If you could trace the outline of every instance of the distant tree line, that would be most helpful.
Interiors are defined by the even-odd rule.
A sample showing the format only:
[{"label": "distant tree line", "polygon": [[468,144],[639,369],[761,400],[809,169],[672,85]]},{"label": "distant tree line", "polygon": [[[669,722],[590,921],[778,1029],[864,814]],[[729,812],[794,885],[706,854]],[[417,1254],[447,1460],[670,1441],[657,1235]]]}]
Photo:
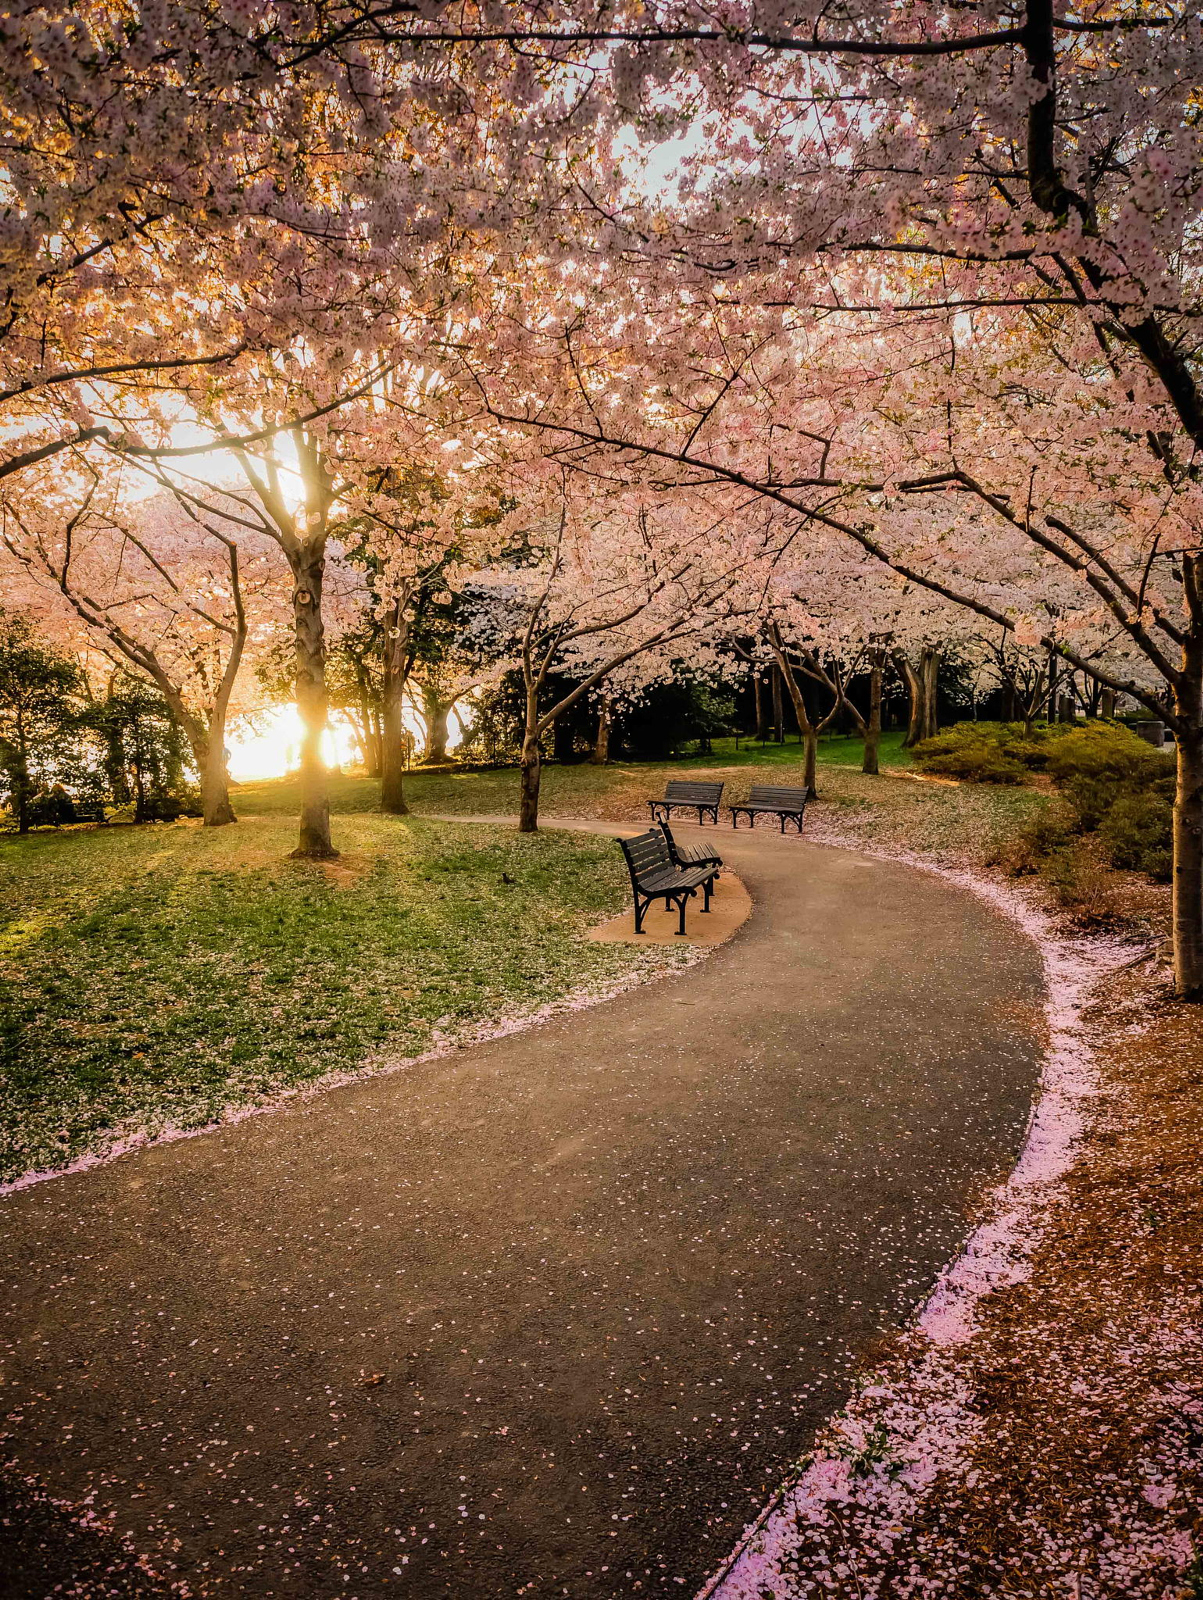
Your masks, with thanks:
[{"label": "distant tree line", "polygon": [[115,667],[97,685],[79,663],[42,640],[24,617],[0,612],[0,799],[8,826],[23,834],[36,827],[123,816],[133,821],[171,820],[183,814],[199,814],[199,798],[186,737],[160,693]]}]

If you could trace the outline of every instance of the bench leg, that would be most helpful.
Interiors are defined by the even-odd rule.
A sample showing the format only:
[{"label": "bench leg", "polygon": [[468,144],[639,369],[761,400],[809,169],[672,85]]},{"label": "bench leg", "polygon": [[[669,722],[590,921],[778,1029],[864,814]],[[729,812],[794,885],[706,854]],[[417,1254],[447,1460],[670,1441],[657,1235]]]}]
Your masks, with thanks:
[{"label": "bench leg", "polygon": [[710,910],[710,902],[713,884],[713,880],[708,880],[703,886],[704,899],[703,912],[708,914]]},{"label": "bench leg", "polygon": [[686,916],[686,904],[689,897],[689,892],[677,897],[679,916],[679,926],[677,932],[677,936],[684,936],[686,932],[685,920]]},{"label": "bench leg", "polygon": [[635,896],[635,934],[642,934],[643,930],[643,921],[647,910],[651,903],[650,899],[645,900],[641,908],[638,893]]}]

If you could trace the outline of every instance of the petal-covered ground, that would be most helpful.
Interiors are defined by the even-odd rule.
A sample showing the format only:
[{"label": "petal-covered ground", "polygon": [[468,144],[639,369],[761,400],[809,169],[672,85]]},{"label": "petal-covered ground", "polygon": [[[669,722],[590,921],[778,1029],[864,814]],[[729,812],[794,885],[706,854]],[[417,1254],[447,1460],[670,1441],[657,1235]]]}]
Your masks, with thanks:
[{"label": "petal-covered ground", "polygon": [[[929,874],[763,833],[720,840],[757,903],[749,924],[702,964],[571,1016],[12,1195],[4,1204],[4,1350],[10,1457],[59,1504],[105,1520],[163,1577],[211,1594],[324,1596],[678,1593],[700,1583],[851,1386],[853,1372],[909,1319],[963,1239],[983,1194],[1007,1172],[1022,1142],[1042,1049],[1042,968],[1036,947],[984,902]],[[11,1540],[14,1594],[38,1594],[38,1539]]]}]

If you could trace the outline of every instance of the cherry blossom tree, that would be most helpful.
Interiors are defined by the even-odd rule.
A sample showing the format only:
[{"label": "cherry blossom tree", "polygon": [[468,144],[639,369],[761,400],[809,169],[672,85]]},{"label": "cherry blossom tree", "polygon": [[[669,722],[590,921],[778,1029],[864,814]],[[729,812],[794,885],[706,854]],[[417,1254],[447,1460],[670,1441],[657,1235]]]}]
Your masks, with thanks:
[{"label": "cherry blossom tree", "polygon": [[248,644],[261,647],[282,616],[281,574],[271,546],[254,527],[233,529],[234,506],[217,518],[185,497],[163,494],[131,501],[118,473],[103,477],[84,462],[74,477],[23,485],[0,500],[0,537],[8,560],[27,577],[39,600],[43,622],[66,640],[103,655],[156,687],[187,738],[200,775],[205,826],[218,826],[236,821],[229,796],[225,746],[227,723]]},{"label": "cherry blossom tree", "polygon": [[[732,629],[762,602],[766,575],[788,546],[793,531],[781,522],[739,515],[735,505],[698,496],[664,505],[626,486],[599,488],[573,479],[537,457],[512,489],[517,508],[508,523],[516,548],[510,561],[478,576],[477,585],[493,595],[492,619],[481,621],[521,671],[524,690],[524,722],[520,761],[519,831],[537,830],[542,757],[540,743],[558,717],[609,680],[622,679],[628,693],[638,682],[632,674],[640,662],[651,675],[660,675],[685,642]],[[553,671],[568,675],[572,685],[547,705],[544,690]]]}]

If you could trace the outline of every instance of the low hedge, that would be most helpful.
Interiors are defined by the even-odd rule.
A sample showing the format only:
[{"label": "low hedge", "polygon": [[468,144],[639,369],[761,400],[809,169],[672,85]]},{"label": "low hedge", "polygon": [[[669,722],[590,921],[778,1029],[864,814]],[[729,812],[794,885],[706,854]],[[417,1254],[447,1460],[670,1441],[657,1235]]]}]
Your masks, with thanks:
[{"label": "low hedge", "polygon": [[1020,785],[1027,781],[1029,774],[1044,765],[1049,730],[1035,727],[1027,731],[1021,723],[982,722],[960,722],[946,731],[916,745],[911,752],[914,763],[922,772],[969,781]]},{"label": "low hedge", "polygon": [[[1019,723],[963,722],[913,748],[914,764],[923,772],[977,782],[1023,784],[1039,771],[1046,771],[1066,805],[1070,832],[1096,833],[1108,859],[1113,865],[1167,880],[1171,872],[1171,844],[1175,757],[1158,750],[1120,723],[1098,721],[1072,727],[1040,726],[1027,730]],[[1041,845],[1031,841],[1038,854]]]}]

